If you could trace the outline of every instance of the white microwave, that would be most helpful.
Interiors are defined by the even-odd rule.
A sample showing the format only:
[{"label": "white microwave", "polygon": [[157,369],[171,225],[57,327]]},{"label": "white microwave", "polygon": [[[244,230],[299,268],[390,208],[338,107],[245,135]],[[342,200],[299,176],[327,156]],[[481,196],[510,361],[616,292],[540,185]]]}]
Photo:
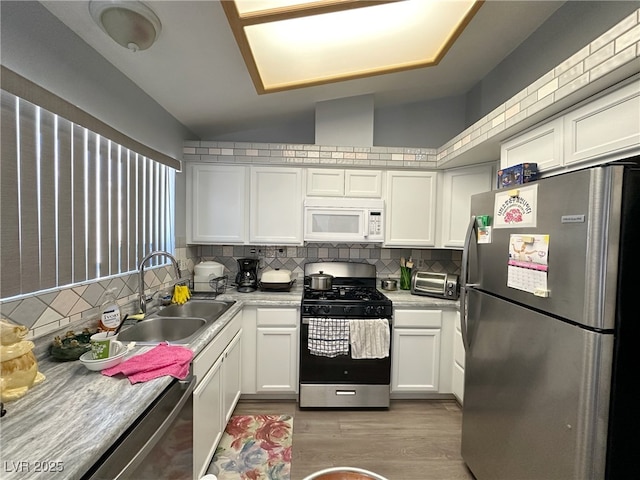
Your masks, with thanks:
[{"label": "white microwave", "polygon": [[304,203],[304,240],[312,242],[350,243],[383,242],[384,238],[384,200],[375,199],[339,198],[307,198]]}]

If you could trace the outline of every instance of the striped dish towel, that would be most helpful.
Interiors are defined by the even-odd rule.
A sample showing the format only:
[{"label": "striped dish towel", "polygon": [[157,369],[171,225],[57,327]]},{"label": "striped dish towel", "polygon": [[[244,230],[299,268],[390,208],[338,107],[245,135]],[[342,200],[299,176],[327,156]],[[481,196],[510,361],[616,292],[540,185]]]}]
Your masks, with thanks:
[{"label": "striped dish towel", "polygon": [[358,319],[349,321],[350,330],[351,357],[354,359],[376,359],[388,357],[390,352],[390,327],[387,319]]},{"label": "striped dish towel", "polygon": [[349,354],[349,325],[348,320],[343,319],[309,318],[308,343],[308,347],[311,354],[319,356],[332,357]]}]

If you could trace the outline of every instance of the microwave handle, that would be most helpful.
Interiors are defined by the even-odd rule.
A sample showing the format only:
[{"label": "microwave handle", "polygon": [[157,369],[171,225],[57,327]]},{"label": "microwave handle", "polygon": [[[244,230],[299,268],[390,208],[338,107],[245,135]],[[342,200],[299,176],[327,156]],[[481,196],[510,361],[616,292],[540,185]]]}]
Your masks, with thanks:
[{"label": "microwave handle", "polygon": [[363,215],[362,214],[363,222],[363,235],[365,239],[369,237],[370,229],[370,215],[369,211],[365,211]]}]

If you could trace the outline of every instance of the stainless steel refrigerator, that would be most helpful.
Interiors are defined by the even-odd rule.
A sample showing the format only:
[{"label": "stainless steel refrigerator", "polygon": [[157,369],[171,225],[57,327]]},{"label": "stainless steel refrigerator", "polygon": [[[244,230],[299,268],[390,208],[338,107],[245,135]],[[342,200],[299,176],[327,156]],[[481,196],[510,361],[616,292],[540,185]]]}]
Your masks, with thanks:
[{"label": "stainless steel refrigerator", "polygon": [[579,480],[636,478],[640,468],[640,280],[640,170],[637,159],[583,170],[473,196],[468,237],[463,255],[461,303],[461,324],[466,353],[461,452],[467,465],[478,480]]}]

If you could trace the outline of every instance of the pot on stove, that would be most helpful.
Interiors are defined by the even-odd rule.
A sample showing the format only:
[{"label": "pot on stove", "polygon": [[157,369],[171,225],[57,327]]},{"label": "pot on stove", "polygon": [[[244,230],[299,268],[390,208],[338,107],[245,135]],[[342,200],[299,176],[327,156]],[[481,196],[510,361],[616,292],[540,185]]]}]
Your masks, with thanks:
[{"label": "pot on stove", "polygon": [[326,274],[322,271],[319,271],[319,273],[311,274],[309,275],[310,283],[310,287],[312,290],[327,291],[332,290],[332,282],[334,277],[330,274]]}]

